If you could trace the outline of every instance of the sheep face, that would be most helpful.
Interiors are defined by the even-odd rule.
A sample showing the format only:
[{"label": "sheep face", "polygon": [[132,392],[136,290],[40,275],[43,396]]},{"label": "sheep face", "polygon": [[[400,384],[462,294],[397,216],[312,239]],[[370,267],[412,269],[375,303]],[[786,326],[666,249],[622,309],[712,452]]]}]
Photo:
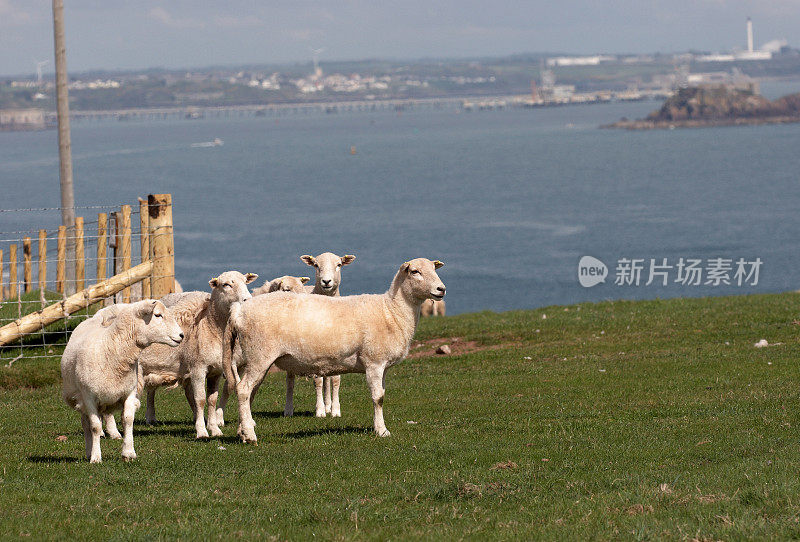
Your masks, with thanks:
[{"label": "sheep face", "polygon": [[242,302],[253,297],[246,285],[252,282],[258,278],[257,274],[251,273],[243,274],[237,271],[229,271],[223,273],[217,277],[210,280],[209,285],[213,288],[212,297],[218,296],[220,300],[229,306],[236,302]]},{"label": "sheep face", "polygon": [[179,345],[184,336],[182,329],[174,317],[160,300],[146,300],[141,302],[136,314],[137,322],[136,341],[138,346],[145,347],[155,343],[165,344],[173,347]]},{"label": "sheep face", "polygon": [[324,293],[332,293],[337,291],[341,281],[341,270],[342,266],[352,263],[355,259],[355,255],[346,255],[341,257],[329,252],[326,252],[316,257],[305,255],[301,256],[301,260],[310,266],[314,267],[316,272],[316,283],[321,288]]},{"label": "sheep face", "polygon": [[437,260],[432,261],[425,258],[418,258],[402,264],[400,270],[405,276],[402,285],[402,289],[407,295],[416,300],[421,304],[425,299],[442,300],[447,290],[435,270],[441,267],[443,263]]},{"label": "sheep face", "polygon": [[305,293],[304,284],[310,281],[309,277],[283,276],[272,280],[269,284],[268,292],[273,292],[278,291],[298,293]]}]

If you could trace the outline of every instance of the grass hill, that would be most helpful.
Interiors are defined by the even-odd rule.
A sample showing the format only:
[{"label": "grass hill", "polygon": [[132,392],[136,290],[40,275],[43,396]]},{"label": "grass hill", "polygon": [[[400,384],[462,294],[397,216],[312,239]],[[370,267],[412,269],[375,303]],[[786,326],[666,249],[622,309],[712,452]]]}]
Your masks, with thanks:
[{"label": "grass hill", "polygon": [[[236,401],[229,405],[224,438],[195,442],[189,410],[180,391],[159,394],[160,427],[135,426],[136,462],[122,462],[119,441],[103,441],[104,464],[85,463],[79,418],[60,401],[57,350],[49,358],[21,359],[8,369],[6,353],[0,361],[0,506],[5,537],[150,539],[157,538],[382,539],[786,539],[800,536],[800,445],[800,390],[798,374],[800,296],[789,293],[740,297],[609,302],[503,313],[481,313],[422,320],[412,356],[386,375],[385,417],[393,436],[383,440],[372,435],[372,408],[363,375],[344,375],[341,392],[343,417],[335,420],[313,418],[313,385],[298,383],[295,418],[283,419],[283,378],[271,374],[256,397],[254,410],[260,446],[244,446],[236,440]],[[433,349],[444,341],[454,347],[452,356],[433,355]],[[754,343],[763,338],[774,346],[755,348]]]}]

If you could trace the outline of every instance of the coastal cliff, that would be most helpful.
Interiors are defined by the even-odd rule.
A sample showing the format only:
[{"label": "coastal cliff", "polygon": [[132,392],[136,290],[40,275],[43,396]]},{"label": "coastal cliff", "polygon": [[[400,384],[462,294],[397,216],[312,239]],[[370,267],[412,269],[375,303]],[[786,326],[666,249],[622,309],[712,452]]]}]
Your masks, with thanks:
[{"label": "coastal cliff", "polygon": [[719,86],[705,86],[684,88],[668,98],[659,110],[653,112],[644,119],[632,120],[623,119],[603,128],[648,129],[657,129],[681,127],[770,124],[800,122],[800,93],[785,96],[773,101],[748,91]]}]

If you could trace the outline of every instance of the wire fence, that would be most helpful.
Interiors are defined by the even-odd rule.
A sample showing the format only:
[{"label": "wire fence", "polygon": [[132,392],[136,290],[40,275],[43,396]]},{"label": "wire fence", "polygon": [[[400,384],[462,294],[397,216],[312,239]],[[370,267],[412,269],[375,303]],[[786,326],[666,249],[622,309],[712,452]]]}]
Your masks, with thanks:
[{"label": "wire fence", "polygon": [[75,207],[75,226],[61,226],[61,208],[0,209],[0,366],[9,366],[21,359],[59,356],[73,329],[82,321],[104,306],[122,302],[133,302],[150,297],[159,298],[174,290],[174,272],[172,202],[169,193],[140,199],[137,205]]}]

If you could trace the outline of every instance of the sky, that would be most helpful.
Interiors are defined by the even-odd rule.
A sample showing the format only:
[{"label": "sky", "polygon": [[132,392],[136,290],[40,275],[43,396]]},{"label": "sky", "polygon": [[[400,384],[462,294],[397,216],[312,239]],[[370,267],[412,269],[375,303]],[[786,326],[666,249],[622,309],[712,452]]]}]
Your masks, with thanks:
[{"label": "sky", "polygon": [[[173,0],[64,0],[68,63],[70,73],[91,70],[133,70],[154,67],[183,68],[219,65],[274,64],[309,62],[312,48],[324,48],[319,61],[376,58],[396,59],[477,57],[539,52],[588,53],[642,53],[696,50],[723,51],[745,47],[745,17],[753,18],[756,46],[773,39],[786,38],[791,46],[800,47],[800,0],[503,0],[497,1],[459,0]],[[44,71],[53,71],[52,10],[51,0],[0,0],[0,75],[33,74],[34,59],[51,61]]]}]

